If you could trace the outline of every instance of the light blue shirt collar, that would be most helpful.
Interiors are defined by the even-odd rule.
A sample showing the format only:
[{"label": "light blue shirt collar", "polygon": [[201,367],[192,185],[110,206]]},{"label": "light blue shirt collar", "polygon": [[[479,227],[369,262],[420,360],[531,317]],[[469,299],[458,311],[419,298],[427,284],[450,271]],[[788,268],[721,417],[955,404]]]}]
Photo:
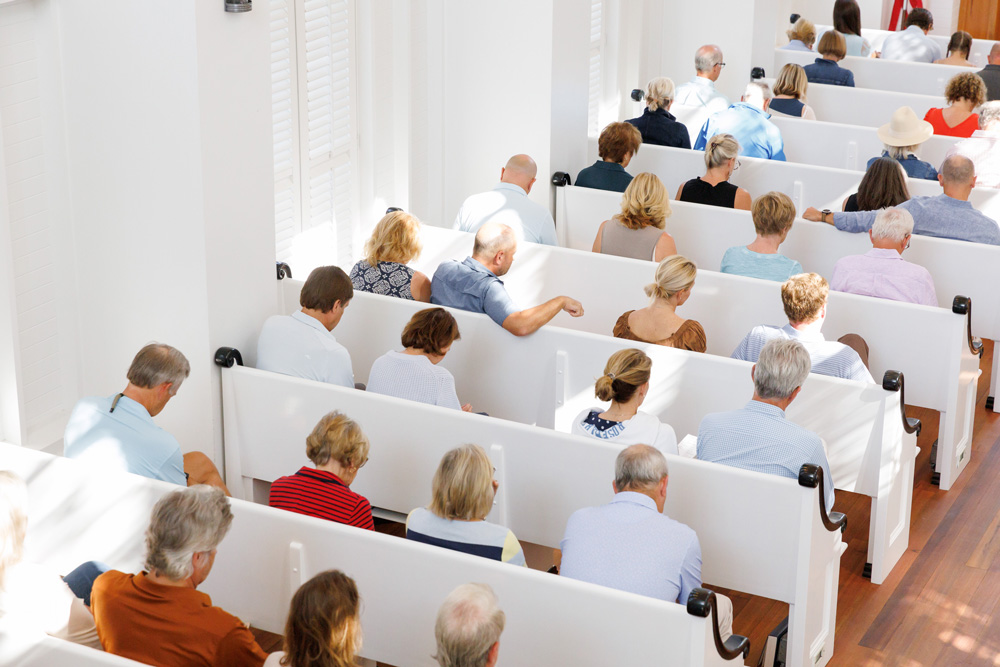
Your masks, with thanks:
[{"label": "light blue shirt collar", "polygon": [[627,503],[635,505],[640,505],[648,509],[658,512],[655,501],[651,498],[643,493],[626,491],[617,492],[610,503]]},{"label": "light blue shirt collar", "polygon": [[746,410],[784,419],[786,416],[784,410],[776,406],[756,400],[751,400],[745,407]]},{"label": "light blue shirt collar", "polygon": [[789,324],[788,324],[781,328],[794,340],[817,341],[825,341],[825,338],[821,332],[804,332],[796,329]]},{"label": "light blue shirt collar", "polygon": [[297,311],[291,315],[292,318],[309,326],[316,329],[324,334],[331,335],[331,332],[317,319],[301,311]]},{"label": "light blue shirt collar", "polygon": [[[137,417],[150,424],[154,424],[152,417],[146,408],[142,404],[127,396],[123,395],[119,400],[115,407],[115,411],[121,410]],[[109,399],[114,403],[114,396]]]},{"label": "light blue shirt collar", "polygon": [[517,185],[512,183],[500,182],[493,190],[507,190],[518,193],[526,197],[527,193],[524,189]]}]

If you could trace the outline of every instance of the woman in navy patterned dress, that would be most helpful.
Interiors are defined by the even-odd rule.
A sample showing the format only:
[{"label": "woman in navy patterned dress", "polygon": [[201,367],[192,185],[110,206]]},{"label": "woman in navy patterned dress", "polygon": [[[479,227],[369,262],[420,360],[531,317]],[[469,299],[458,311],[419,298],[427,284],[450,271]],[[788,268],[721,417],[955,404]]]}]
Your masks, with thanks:
[{"label": "woman in navy patterned dress", "polygon": [[420,221],[414,216],[403,211],[394,211],[384,216],[377,224],[365,246],[366,257],[355,264],[350,274],[354,290],[425,302],[430,302],[431,284],[426,275],[405,265],[418,256],[421,250],[421,244],[419,239]]}]

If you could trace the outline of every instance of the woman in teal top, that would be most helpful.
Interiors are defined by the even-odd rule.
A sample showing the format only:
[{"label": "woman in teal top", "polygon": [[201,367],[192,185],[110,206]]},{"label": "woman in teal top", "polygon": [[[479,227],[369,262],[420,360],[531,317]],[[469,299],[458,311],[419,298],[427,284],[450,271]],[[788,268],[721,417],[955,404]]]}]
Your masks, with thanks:
[{"label": "woman in teal top", "polygon": [[756,239],[749,245],[729,248],[722,259],[721,272],[783,282],[792,276],[803,272],[800,263],[784,256],[777,252],[780,245],[785,239],[790,230],[795,217],[795,208],[789,197],[781,192],[770,192],[754,200],[752,207],[752,216],[757,235]]}]

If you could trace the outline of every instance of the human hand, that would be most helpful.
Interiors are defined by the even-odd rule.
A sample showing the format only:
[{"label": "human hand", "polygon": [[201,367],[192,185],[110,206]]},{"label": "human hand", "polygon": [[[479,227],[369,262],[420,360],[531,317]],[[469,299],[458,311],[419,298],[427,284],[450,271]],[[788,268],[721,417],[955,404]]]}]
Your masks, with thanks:
[{"label": "human hand", "polygon": [[807,220],[814,221],[821,221],[823,217],[822,212],[817,209],[813,207],[808,207],[803,213],[802,217]]},{"label": "human hand", "polygon": [[470,403],[468,403],[461,406],[461,410],[466,412],[470,412],[472,411],[472,407]]},{"label": "human hand", "polygon": [[570,314],[573,317],[579,317],[584,314],[584,310],[582,304],[574,299],[568,297],[564,297],[564,301],[563,310]]}]

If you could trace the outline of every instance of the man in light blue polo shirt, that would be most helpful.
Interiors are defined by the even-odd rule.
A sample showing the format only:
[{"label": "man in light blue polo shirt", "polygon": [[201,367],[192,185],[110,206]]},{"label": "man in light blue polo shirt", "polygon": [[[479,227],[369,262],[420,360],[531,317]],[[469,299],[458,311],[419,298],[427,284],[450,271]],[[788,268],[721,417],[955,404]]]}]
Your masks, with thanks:
[{"label": "man in light blue polo shirt", "polygon": [[300,291],[301,310],[289,315],[274,315],[266,321],[258,338],[257,369],[354,388],[355,384],[351,358],[346,348],[337,341],[332,332],[339,323],[353,296],[353,285],[347,274],[337,266],[317,267],[312,271]]},{"label": "man in light blue polo shirt", "polygon": [[810,371],[811,366],[810,353],[796,340],[773,340],[765,344],[751,372],[754,383],[754,397],[744,408],[728,412],[708,414],[701,421],[697,441],[697,458],[757,472],[797,479],[802,464],[818,464],[823,470],[826,506],[828,511],[834,506],[834,485],[822,438],[785,418],[785,410],[797,396]]},{"label": "man in light blue polo shirt", "polygon": [[[668,473],[666,458],[660,451],[650,445],[636,444],[625,449],[616,457],[614,486],[615,497],[606,505],[578,510],[569,518],[561,545],[560,575],[671,602],[686,604],[692,590],[701,586],[701,550],[697,535],[691,528],[663,514],[667,491]],[[731,634],[732,616],[731,602],[719,594],[720,630],[725,637]]]},{"label": "man in light blue polo shirt", "polygon": [[513,303],[499,277],[505,275],[511,267],[517,248],[517,240],[512,228],[488,221],[476,233],[472,255],[461,262],[450,260],[440,265],[433,275],[431,303],[486,314],[495,322],[516,336],[523,336],[534,332],[564,310],[574,317],[582,316],[584,310],[579,302],[566,296],[560,296],[532,308],[521,310]]},{"label": "man in light blue polo shirt", "polygon": [[154,343],[143,347],[135,357],[127,373],[128,385],[121,393],[111,397],[89,397],[81,399],[74,408],[64,432],[64,455],[68,458],[80,459],[106,468],[120,470],[180,485],[209,484],[227,490],[214,464],[200,451],[182,455],[180,446],[176,438],[153,422],[190,373],[190,363],[180,351],[168,345]]},{"label": "man in light blue polo shirt", "polygon": [[493,190],[468,197],[462,205],[453,226],[456,230],[476,233],[486,222],[495,222],[509,226],[514,230],[518,240],[549,245],[558,245],[553,218],[546,208],[530,200],[528,195],[536,179],[537,167],[531,156],[521,154],[511,157],[501,172],[500,182]]}]

